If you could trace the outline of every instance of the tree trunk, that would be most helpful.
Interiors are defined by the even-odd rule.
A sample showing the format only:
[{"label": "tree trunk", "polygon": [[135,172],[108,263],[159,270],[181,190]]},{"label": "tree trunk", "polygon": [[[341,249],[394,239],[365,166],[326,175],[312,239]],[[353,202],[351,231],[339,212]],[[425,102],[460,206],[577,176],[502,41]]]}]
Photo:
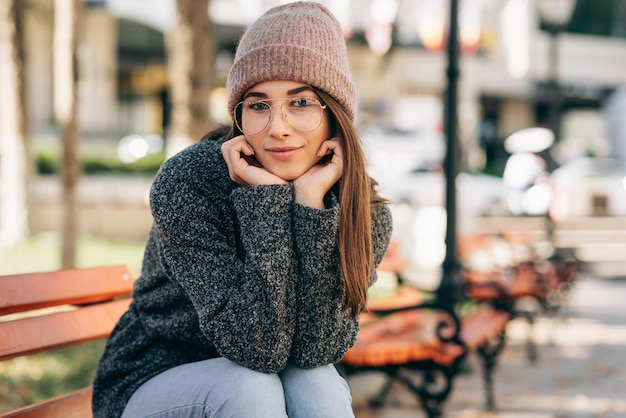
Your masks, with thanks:
[{"label": "tree trunk", "polygon": [[54,109],[57,121],[62,131],[63,149],[63,161],[61,173],[63,194],[62,247],[61,263],[63,267],[71,267],[75,265],[77,234],[78,236],[78,216],[76,190],[80,175],[80,163],[78,157],[78,140],[76,94],[77,88],[77,75],[76,54],[78,17],[81,0],[55,0],[54,25],[54,61],[53,65],[54,87]]},{"label": "tree trunk", "polygon": [[172,115],[170,129],[167,135],[167,153],[170,157],[194,142],[198,141],[211,127],[209,112],[209,98],[213,75],[214,38],[211,24],[208,14],[209,0],[176,0],[176,22],[171,32],[167,34],[166,41],[168,64],[168,72],[172,102]]},{"label": "tree trunk", "polygon": [[0,245],[8,246],[16,243],[28,235],[28,192],[29,188],[28,139],[25,97],[23,35],[21,24],[25,2],[18,0],[0,0],[0,193]]}]

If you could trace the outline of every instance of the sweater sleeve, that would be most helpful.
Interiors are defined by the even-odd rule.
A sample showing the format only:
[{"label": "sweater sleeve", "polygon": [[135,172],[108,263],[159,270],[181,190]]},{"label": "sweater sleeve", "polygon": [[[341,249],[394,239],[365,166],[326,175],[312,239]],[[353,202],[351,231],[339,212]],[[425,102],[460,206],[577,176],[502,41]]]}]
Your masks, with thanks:
[{"label": "sweater sleeve", "polygon": [[[338,227],[339,207],[335,205],[332,209],[319,210],[296,205],[294,211],[294,237],[299,267],[299,273],[296,294],[297,305],[296,328],[292,350],[291,361],[303,368],[310,368],[339,361],[345,353],[354,343],[358,330],[358,321],[351,319],[342,310],[345,293],[339,270],[338,247]],[[385,205],[375,205],[372,209],[372,225],[374,260],[376,265],[380,262],[389,244],[392,223],[389,208]],[[374,270],[370,285],[376,279]]]},{"label": "sweater sleeve", "polygon": [[[230,196],[235,215],[226,204],[220,204],[219,197],[208,192],[211,188],[182,174],[165,169],[156,181],[151,194],[151,201],[163,267],[169,277],[180,285],[191,301],[197,313],[201,330],[221,355],[249,368],[264,372],[276,372],[282,369],[288,361],[295,324],[293,294],[295,285],[286,279],[294,276],[291,216],[294,189],[289,185],[237,187]],[[238,230],[241,242],[237,242]],[[234,218],[237,222],[227,221]]]}]

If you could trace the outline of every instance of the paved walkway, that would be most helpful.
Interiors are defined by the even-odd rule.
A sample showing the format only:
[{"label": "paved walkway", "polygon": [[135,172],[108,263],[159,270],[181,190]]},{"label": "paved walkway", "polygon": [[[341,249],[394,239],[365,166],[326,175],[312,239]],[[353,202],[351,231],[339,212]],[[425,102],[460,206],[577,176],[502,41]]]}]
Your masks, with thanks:
[{"label": "paved walkway", "polygon": [[[484,399],[482,382],[477,359],[472,356],[469,364],[471,370],[457,377],[453,391],[444,409],[444,416],[455,418],[609,418],[626,417],[626,280],[608,279],[600,280],[582,276],[575,287],[565,318],[561,321],[541,319],[535,327],[535,339],[538,344],[539,361],[533,365],[528,363],[524,344],[526,325],[517,319],[508,325],[508,343],[500,358],[494,377],[496,412],[488,413],[483,410]],[[366,399],[385,379],[380,375],[370,375],[351,381],[357,418],[408,418],[425,417],[415,398],[401,387],[397,387],[389,396],[384,408],[376,410],[366,408]]]}]

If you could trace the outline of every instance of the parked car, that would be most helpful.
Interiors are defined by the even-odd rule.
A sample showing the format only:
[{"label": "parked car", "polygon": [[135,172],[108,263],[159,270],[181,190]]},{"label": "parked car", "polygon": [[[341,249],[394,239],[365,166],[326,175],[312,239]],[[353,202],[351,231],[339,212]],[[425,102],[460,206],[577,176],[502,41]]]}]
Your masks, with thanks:
[{"label": "parked car", "polygon": [[[369,127],[361,131],[367,155],[370,173],[380,184],[381,194],[394,203],[405,203],[415,208],[430,206],[445,207],[445,176],[442,166],[446,150],[444,135],[437,132],[408,132],[378,127]],[[457,176],[457,204],[458,212],[465,215],[485,215],[493,212],[502,200],[503,186],[501,178],[480,173],[463,173]]]},{"label": "parked car", "polygon": [[552,173],[552,181],[554,193],[554,197],[550,211],[552,217],[556,220],[562,220],[568,217],[587,216],[626,216],[626,161],[619,159],[607,157],[579,157],[561,166]]},{"label": "parked car", "polygon": [[411,171],[440,165],[444,158],[446,150],[445,139],[440,132],[408,131],[374,125],[370,125],[361,129],[361,135],[363,139],[365,151],[367,155],[370,172],[375,178],[390,177],[397,175],[402,175]]}]

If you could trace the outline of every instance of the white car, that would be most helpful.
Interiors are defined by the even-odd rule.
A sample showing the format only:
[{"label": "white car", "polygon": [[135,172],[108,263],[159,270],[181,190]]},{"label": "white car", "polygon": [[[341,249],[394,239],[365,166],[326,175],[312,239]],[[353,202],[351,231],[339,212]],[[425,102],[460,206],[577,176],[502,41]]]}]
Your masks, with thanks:
[{"label": "white car", "polygon": [[608,157],[579,157],[561,166],[552,173],[552,181],[554,196],[550,211],[553,218],[558,221],[570,217],[595,216],[626,216],[626,161]]},{"label": "white car", "polygon": [[[405,203],[415,208],[427,206],[445,207],[445,177],[442,166],[446,150],[445,137],[439,132],[409,132],[380,128],[369,127],[362,132],[366,154],[367,154],[370,174],[379,182],[381,194],[395,204]],[[480,216],[492,213],[503,199],[503,184],[501,178],[479,173],[463,173],[457,176],[457,211],[462,214]]]}]

